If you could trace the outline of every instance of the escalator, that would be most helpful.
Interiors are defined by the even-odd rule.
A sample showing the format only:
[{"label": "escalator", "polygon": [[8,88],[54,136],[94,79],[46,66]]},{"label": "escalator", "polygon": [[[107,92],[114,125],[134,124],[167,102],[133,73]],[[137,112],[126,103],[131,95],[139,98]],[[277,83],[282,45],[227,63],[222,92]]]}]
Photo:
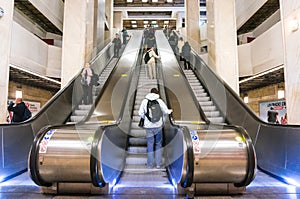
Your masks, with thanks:
[{"label": "escalator", "polygon": [[[81,102],[83,92],[80,83],[81,75],[78,73],[68,84],[51,98],[33,118],[20,124],[0,124],[1,132],[1,166],[1,177],[0,181],[4,181],[20,173],[24,172],[27,168],[27,158],[29,150],[35,135],[41,129],[48,125],[54,125],[63,124],[69,121],[72,114]],[[110,43],[101,51],[94,58],[91,66],[94,70],[96,74],[101,74],[105,67],[115,61],[112,57],[113,55],[113,45]]]},{"label": "escalator", "polygon": [[227,124],[240,126],[244,128],[250,136],[256,151],[258,168],[264,172],[282,181],[292,185],[300,185],[300,159],[297,152],[300,150],[299,140],[300,140],[300,125],[284,125],[270,124],[263,121],[250,109],[230,87],[230,86],[211,70],[211,69],[200,57],[194,50],[191,57],[191,65],[193,66],[193,70],[189,74],[193,73],[196,78],[207,92],[214,105]]},{"label": "escalator", "polygon": [[[36,137],[29,157],[30,173],[31,177],[36,184],[40,185],[43,193],[56,194],[65,193],[111,195],[142,195],[157,194],[174,197],[178,195],[191,194],[209,194],[213,193],[226,194],[243,193],[245,187],[254,179],[256,162],[255,154],[251,140],[243,128],[236,126],[210,124],[204,114],[199,107],[199,104],[175,59],[172,56],[171,49],[160,30],[156,34],[158,50],[162,60],[157,64],[157,80],[150,80],[146,78],[146,70],[144,65],[138,65],[142,62],[141,37],[141,32],[135,33],[132,43],[128,43],[124,53],[118,64],[117,69],[111,76],[109,85],[104,89],[98,102],[82,122],[74,124],[54,126],[43,129]],[[137,112],[141,102],[152,87],[158,87],[161,98],[174,110],[171,116],[166,118],[163,131],[163,156],[164,168],[155,169],[148,169],[145,164],[147,159],[145,131],[137,126],[139,119]]]},{"label": "escalator", "polygon": [[131,39],[124,50],[122,57],[119,60],[105,87],[97,97],[95,105],[79,123],[62,125],[47,126],[38,133],[32,145],[29,156],[29,170],[30,176],[35,183],[41,186],[42,192],[51,194],[58,193],[101,193],[103,190],[93,186],[91,177],[94,172],[91,161],[91,155],[96,138],[102,139],[103,130],[105,126],[108,127],[119,121],[118,117],[122,111],[123,104],[123,100],[127,95],[128,86],[131,80],[131,72],[135,65],[140,51],[142,32],[136,32],[135,37]]}]

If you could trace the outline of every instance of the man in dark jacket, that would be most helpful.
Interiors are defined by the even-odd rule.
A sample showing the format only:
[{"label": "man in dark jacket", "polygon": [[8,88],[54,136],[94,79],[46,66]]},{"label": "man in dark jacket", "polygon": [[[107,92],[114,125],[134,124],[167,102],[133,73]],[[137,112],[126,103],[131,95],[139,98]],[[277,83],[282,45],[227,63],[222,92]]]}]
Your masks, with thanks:
[{"label": "man in dark jacket", "polygon": [[187,41],[186,41],[182,48],[182,54],[184,61],[184,69],[187,70],[191,69],[190,65],[190,61],[191,47]]},{"label": "man in dark jacket", "polygon": [[119,51],[121,47],[122,43],[120,37],[119,39],[119,35],[117,32],[116,35],[112,42],[113,44],[114,42],[114,57],[117,58],[119,57]]},{"label": "man in dark jacket", "polygon": [[13,112],[13,116],[11,121],[12,123],[16,123],[25,121],[24,116],[25,109],[27,108],[25,104],[22,100],[22,98],[16,98],[15,102],[10,103],[8,107],[8,111],[12,111]]}]

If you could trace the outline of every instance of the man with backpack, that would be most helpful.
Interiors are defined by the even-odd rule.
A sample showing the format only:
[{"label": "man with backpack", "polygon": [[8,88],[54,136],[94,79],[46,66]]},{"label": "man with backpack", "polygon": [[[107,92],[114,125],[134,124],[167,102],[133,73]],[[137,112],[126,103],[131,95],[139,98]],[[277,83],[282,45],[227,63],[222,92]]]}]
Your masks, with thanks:
[{"label": "man with backpack", "polygon": [[8,111],[12,111],[13,112],[13,116],[11,122],[12,123],[17,123],[22,122],[30,118],[31,117],[31,113],[27,106],[26,105],[22,100],[22,98],[16,98],[15,102],[10,103],[8,107]]},{"label": "man with backpack", "polygon": [[162,140],[163,142],[162,133],[163,119],[164,115],[172,113],[172,109],[168,109],[166,105],[159,97],[159,93],[156,88],[152,88],[149,94],[147,94],[144,100],[143,100],[139,109],[139,116],[144,119],[144,128],[146,129],[147,145],[147,155],[148,153],[147,164],[148,168],[153,168],[154,164],[154,150],[155,152],[155,158],[156,168],[161,168],[162,164]]}]

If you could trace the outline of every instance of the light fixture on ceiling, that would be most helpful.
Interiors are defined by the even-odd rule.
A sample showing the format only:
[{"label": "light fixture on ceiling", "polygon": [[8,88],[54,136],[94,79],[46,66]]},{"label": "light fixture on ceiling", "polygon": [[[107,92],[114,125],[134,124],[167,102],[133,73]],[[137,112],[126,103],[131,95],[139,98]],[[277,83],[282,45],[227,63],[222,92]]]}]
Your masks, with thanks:
[{"label": "light fixture on ceiling", "polygon": [[137,28],[137,25],[136,24],[132,24],[132,28]]},{"label": "light fixture on ceiling", "polygon": [[150,22],[146,21],[143,21],[144,24],[148,24]]},{"label": "light fixture on ceiling", "polygon": [[132,24],[136,24],[138,22],[134,21],[131,21]]},{"label": "light fixture on ceiling", "polygon": [[151,24],[157,24],[157,21],[152,21]]},{"label": "light fixture on ceiling", "polygon": [[172,3],[174,1],[172,0],[167,0],[167,3]]},{"label": "light fixture on ceiling", "polygon": [[144,3],[148,2],[148,0],[142,0],[143,4]]},{"label": "light fixture on ceiling", "polygon": [[169,21],[164,21],[164,24],[169,24]]},{"label": "light fixture on ceiling", "polygon": [[153,3],[157,3],[159,1],[157,0],[152,0]]},{"label": "light fixture on ceiling", "polygon": [[127,0],[127,3],[132,3],[134,1],[132,0]]}]

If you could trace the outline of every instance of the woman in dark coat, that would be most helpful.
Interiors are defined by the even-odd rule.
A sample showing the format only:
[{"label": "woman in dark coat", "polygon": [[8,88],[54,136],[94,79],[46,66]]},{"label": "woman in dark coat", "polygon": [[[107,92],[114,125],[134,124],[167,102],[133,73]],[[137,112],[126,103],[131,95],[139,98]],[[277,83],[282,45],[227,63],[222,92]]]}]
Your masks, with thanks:
[{"label": "woman in dark coat", "polygon": [[183,59],[184,63],[184,69],[187,70],[191,69],[190,62],[191,47],[188,42],[189,41],[186,41],[182,48],[182,54],[184,61]]}]

